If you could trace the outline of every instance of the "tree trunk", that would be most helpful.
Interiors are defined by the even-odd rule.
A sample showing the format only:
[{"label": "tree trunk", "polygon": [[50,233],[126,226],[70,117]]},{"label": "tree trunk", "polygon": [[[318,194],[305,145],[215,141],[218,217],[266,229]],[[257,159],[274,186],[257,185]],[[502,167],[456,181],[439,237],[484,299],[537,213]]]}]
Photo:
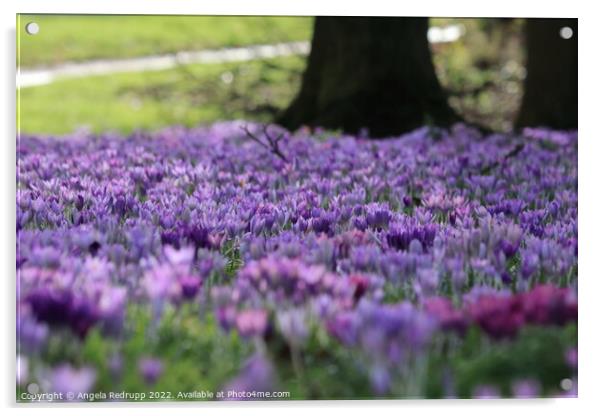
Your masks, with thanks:
[{"label": "tree trunk", "polygon": [[356,17],[317,17],[315,20],[311,51],[298,95],[278,119],[278,123],[292,130],[304,125],[325,127],[355,133],[364,128],[368,129],[371,136],[378,137],[400,134],[425,124],[448,125],[459,119],[447,104],[447,99],[437,79],[432,62],[427,36],[428,18]]},{"label": "tree trunk", "polygon": [[[527,19],[526,26],[527,60],[527,76],[525,82],[524,95],[518,117],[515,123],[517,127],[534,126],[545,126],[558,129],[577,129],[577,19]],[[569,27],[572,31],[572,36],[569,40],[561,37],[561,30],[565,27]]]}]

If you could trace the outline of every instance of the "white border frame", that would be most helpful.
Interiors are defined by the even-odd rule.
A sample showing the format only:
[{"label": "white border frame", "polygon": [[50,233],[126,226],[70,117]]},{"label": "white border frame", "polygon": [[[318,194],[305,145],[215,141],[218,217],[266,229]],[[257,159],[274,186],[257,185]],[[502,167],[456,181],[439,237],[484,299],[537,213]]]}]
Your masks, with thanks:
[{"label": "white border frame", "polygon": [[[104,415],[107,411],[125,414],[135,410],[151,414],[164,414],[168,407],[195,414],[200,412],[260,414],[306,414],[310,412],[341,412],[362,415],[375,407],[379,413],[417,412],[423,414],[467,415],[471,414],[506,415],[510,412],[530,410],[553,415],[599,408],[600,347],[600,326],[595,306],[600,304],[602,278],[597,261],[601,234],[599,180],[602,176],[600,121],[600,67],[600,28],[602,21],[594,2],[562,1],[530,2],[523,0],[507,0],[495,2],[460,0],[422,1],[418,2],[382,0],[355,2],[341,0],[288,2],[280,0],[224,0],[205,2],[186,0],[105,0],[101,1],[37,0],[0,1],[3,28],[1,45],[3,49],[0,67],[2,84],[1,119],[4,133],[2,143],[2,188],[5,193],[0,226],[4,235],[0,261],[5,271],[2,279],[6,313],[2,322],[2,333],[8,335],[8,341],[0,343],[5,364],[2,368],[1,389],[4,406],[38,408],[49,415],[84,411]],[[94,404],[15,405],[15,280],[15,119],[15,35],[16,13],[165,14],[300,15],[390,15],[415,16],[492,17],[512,16],[521,17],[579,17],[579,124],[580,138],[579,161],[579,241],[580,288],[579,345],[579,399],[498,400],[492,401],[445,400],[435,401],[379,401],[222,403]]]}]

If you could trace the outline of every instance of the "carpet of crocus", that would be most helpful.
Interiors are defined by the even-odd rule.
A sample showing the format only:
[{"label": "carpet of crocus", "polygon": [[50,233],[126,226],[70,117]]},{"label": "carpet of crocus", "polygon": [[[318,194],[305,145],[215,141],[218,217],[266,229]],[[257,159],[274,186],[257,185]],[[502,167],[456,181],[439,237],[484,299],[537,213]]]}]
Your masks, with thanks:
[{"label": "carpet of crocus", "polygon": [[132,136],[75,134],[62,138],[21,136],[17,146],[17,400],[30,400],[44,393],[72,400],[99,400],[300,399],[505,397],[576,396],[577,385],[577,133],[528,128],[517,134],[482,134],[462,124],[445,131],[428,126],[397,138],[379,141],[309,129],[280,135],[276,125],[267,129],[241,122],[225,122],[193,129],[174,127],[154,133],[135,132]]}]

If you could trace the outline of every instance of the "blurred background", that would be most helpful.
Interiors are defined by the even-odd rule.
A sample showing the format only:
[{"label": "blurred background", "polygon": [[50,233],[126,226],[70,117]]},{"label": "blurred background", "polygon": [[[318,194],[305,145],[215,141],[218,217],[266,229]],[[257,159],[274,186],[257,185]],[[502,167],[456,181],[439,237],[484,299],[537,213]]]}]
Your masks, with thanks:
[{"label": "blurred background", "polygon": [[[313,17],[167,16],[20,15],[18,23],[18,63],[21,73],[19,96],[19,120],[22,133],[64,134],[79,130],[131,132],[136,129],[154,129],[176,124],[191,126],[221,120],[241,118],[266,122],[271,120],[291,102],[300,86],[313,29]],[[428,35],[436,74],[448,96],[450,106],[464,119],[498,131],[511,131],[522,98],[525,75],[524,19],[478,19],[430,18]],[[36,34],[28,34],[26,28],[32,21],[38,25]],[[258,49],[256,45],[272,45],[271,49]]]}]

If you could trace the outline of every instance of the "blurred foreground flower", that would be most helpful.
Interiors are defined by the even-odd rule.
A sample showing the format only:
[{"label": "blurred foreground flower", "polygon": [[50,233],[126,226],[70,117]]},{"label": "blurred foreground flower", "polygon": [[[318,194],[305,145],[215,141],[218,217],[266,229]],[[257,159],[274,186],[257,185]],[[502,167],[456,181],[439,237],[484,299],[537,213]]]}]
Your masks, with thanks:
[{"label": "blurred foreground flower", "polygon": [[225,393],[224,400],[244,400],[253,399],[252,392],[269,392],[273,391],[275,387],[274,372],[272,365],[267,358],[260,354],[256,354],[245,363],[238,376],[232,380],[222,389]]},{"label": "blurred foreground flower", "polygon": [[139,372],[146,384],[150,385],[154,385],[162,374],[163,372],[163,363],[159,359],[147,357],[139,359],[138,368]]},{"label": "blurred foreground flower", "polygon": [[90,367],[75,368],[68,364],[64,364],[52,370],[50,377],[50,392],[62,393],[65,396],[71,392],[76,398],[78,394],[90,392],[93,388],[96,378],[96,371]]}]

